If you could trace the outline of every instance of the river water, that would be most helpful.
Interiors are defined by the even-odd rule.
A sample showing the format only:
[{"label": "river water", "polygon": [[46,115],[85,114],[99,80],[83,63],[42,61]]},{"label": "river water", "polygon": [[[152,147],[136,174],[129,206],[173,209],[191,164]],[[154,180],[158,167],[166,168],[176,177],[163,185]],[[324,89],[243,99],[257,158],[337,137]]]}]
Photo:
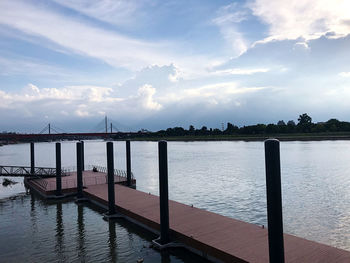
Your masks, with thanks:
[{"label": "river water", "polygon": [[[9,198],[5,197],[25,190],[20,182],[11,188],[0,188],[0,217],[1,221],[0,234],[0,248],[11,262],[27,258],[31,261],[63,261],[67,258],[71,261],[104,261],[135,262],[139,258],[144,258],[146,262],[199,262],[198,258],[179,249],[163,255],[149,247],[152,235],[124,222],[117,222],[112,225],[102,220],[100,212],[90,206],[79,206],[72,202],[66,202],[62,204],[50,203],[25,194]],[[169,198],[187,204],[230,217],[261,225],[267,225],[266,208],[264,157],[264,142],[221,141],[223,142],[168,142],[169,178]],[[313,142],[281,142],[281,160],[284,232],[348,250],[350,249],[350,141],[317,141]],[[146,192],[158,195],[158,173],[157,142],[131,142],[132,170],[137,180],[137,189]],[[0,147],[0,164],[29,166],[29,144],[19,144]],[[106,166],[106,143],[101,141],[85,141],[85,163]],[[36,143],[36,166],[55,166],[55,143]],[[68,167],[75,165],[75,142],[62,142],[62,165]],[[115,168],[125,169],[125,142],[114,142]],[[19,244],[27,249],[15,251]]]}]

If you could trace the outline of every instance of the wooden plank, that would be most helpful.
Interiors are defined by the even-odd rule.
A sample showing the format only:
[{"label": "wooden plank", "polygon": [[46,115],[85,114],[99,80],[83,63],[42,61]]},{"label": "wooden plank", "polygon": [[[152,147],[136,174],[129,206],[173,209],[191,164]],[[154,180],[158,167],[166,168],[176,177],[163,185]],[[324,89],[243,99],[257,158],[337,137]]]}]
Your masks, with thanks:
[{"label": "wooden plank", "polygon": [[[221,260],[233,262],[268,262],[268,247],[267,230],[259,226],[251,224],[223,216],[173,201],[169,201],[170,223],[171,235],[176,237],[186,244],[204,252],[212,255]],[[350,252],[286,234],[285,235],[285,248],[286,262],[314,262],[318,263],[335,262],[350,262]],[[115,194],[116,206],[118,210],[126,211],[135,218],[140,218],[142,223],[149,222],[148,227],[154,227],[157,231],[159,228],[159,197],[145,193],[119,185],[115,185]],[[101,201],[108,202],[107,185],[95,185],[83,190],[91,197]]]}]

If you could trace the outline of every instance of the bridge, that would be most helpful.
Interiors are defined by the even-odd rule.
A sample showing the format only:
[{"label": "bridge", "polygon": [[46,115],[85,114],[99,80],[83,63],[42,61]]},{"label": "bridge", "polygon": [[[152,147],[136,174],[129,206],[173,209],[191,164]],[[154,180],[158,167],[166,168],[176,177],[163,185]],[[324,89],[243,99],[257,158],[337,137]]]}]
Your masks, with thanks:
[{"label": "bridge", "polygon": [[124,139],[130,137],[139,133],[140,132],[131,131],[131,128],[126,127],[122,132],[117,126],[112,123],[117,123],[106,116],[103,120],[98,123],[91,131],[87,132],[68,132],[49,123],[38,133],[0,133],[0,141],[7,142],[18,142],[41,141],[46,141],[69,140],[78,140],[101,139]]},{"label": "bridge", "polygon": [[136,132],[114,132],[112,133],[56,133],[38,134],[34,133],[24,134],[18,133],[4,134],[0,134],[0,141],[12,141],[16,142],[29,141],[44,141],[67,140],[77,140],[100,139],[120,139],[132,136]]}]

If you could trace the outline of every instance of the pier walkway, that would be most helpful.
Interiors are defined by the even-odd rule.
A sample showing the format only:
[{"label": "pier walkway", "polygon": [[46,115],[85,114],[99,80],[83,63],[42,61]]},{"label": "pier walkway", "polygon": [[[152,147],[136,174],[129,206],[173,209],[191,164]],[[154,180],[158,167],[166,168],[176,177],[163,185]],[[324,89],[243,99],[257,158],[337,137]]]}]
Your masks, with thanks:
[{"label": "pier walkway", "polygon": [[[268,232],[266,228],[226,217],[210,212],[173,201],[169,201],[170,229],[170,235],[171,239],[182,244],[187,248],[211,260],[222,262],[269,262],[268,249]],[[160,228],[159,197],[126,187],[119,184],[115,184],[115,200],[116,210],[126,217],[127,219],[144,227],[155,233],[159,233]],[[350,262],[350,252],[290,235],[284,233],[285,262],[292,263],[312,262],[313,263],[341,263]],[[106,183],[100,184],[95,184],[89,185],[84,185],[84,195],[95,204],[108,208],[108,186]],[[32,179],[28,185],[37,189],[42,187],[34,182],[36,179]],[[47,191],[43,188],[38,191],[45,192],[49,195],[53,191]],[[84,171],[84,178],[89,177],[89,172]],[[55,180],[55,178],[50,178],[45,180]]]}]

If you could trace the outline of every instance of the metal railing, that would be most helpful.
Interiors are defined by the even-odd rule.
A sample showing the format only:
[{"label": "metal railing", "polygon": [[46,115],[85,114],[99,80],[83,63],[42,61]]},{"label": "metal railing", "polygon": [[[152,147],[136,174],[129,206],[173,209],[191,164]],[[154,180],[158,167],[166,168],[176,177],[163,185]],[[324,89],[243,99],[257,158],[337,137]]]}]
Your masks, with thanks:
[{"label": "metal railing", "polygon": [[[93,165],[89,165],[87,170],[93,171],[95,170],[97,172],[96,175],[91,175],[91,173],[86,176],[83,176],[83,185],[85,186],[103,184],[107,184],[108,179],[107,178],[107,168],[102,166]],[[69,173],[76,172],[76,167],[72,166],[73,167],[66,167],[62,168],[62,175],[65,174],[66,176],[62,176],[62,180],[61,184],[63,189],[77,188],[77,178]],[[45,178],[38,175],[31,175],[38,180],[34,180],[36,184],[40,186],[43,190],[48,191],[52,191],[56,190],[56,181],[49,180],[45,180]],[[119,169],[114,169],[114,180],[116,183],[123,182],[127,182],[127,172]],[[131,173],[131,180],[135,179],[133,173]]]},{"label": "metal railing", "polygon": [[[6,166],[0,165],[0,175],[5,176],[32,176],[31,171],[31,167],[23,166]],[[54,177],[56,174],[56,170],[55,168],[45,167],[35,167],[34,170],[35,175],[42,177]]]},{"label": "metal railing", "polygon": [[[94,167],[98,172],[107,173],[107,167],[100,166],[96,165],[89,165],[89,170],[94,170]],[[114,175],[117,176],[122,177],[126,179],[127,177],[127,172],[125,170],[115,169],[114,170]],[[134,176],[132,172],[131,173],[131,180],[134,180]]]}]

